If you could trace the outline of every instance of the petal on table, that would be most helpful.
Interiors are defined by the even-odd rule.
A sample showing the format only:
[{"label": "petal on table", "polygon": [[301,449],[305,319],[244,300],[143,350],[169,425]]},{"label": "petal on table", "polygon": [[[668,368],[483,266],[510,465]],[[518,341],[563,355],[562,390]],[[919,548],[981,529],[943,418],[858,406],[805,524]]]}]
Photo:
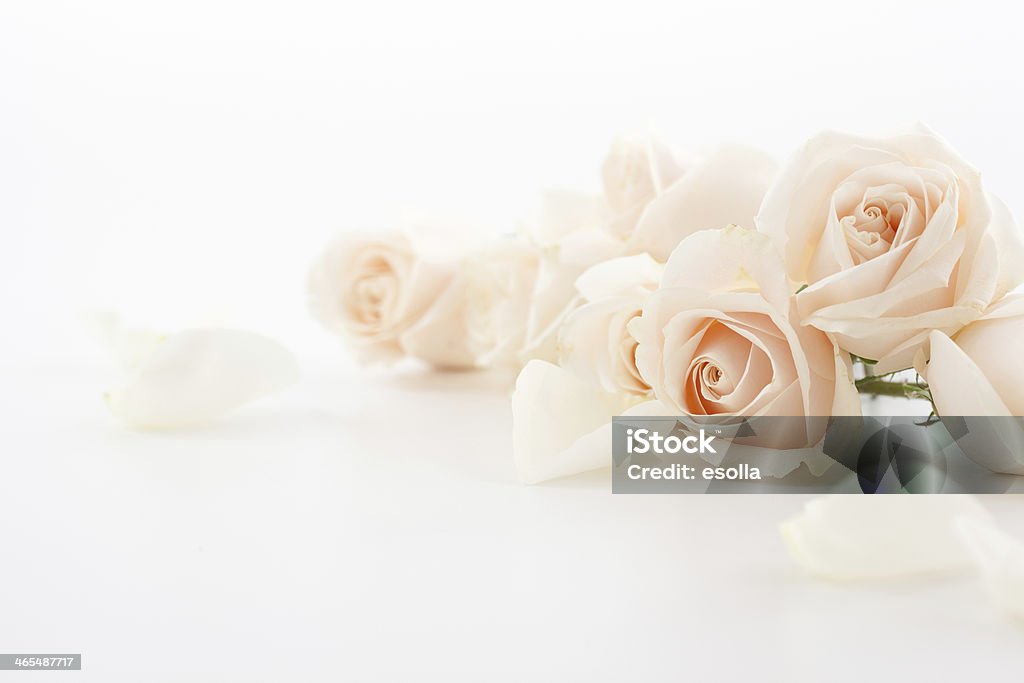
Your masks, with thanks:
[{"label": "petal on table", "polygon": [[923,496],[891,494],[874,496],[834,495],[809,501],[800,515],[782,524],[781,531],[793,558],[805,571],[820,577],[834,579],[873,579],[911,575],[948,573],[969,567],[973,560],[954,528],[954,521],[962,517],[983,524],[991,524],[991,517],[973,497],[961,495]]},{"label": "petal on table", "polygon": [[108,404],[115,415],[130,426],[147,429],[170,428],[211,421],[247,403],[281,389],[298,379],[298,367],[291,353],[275,341],[251,332],[226,329],[193,329],[169,336],[144,359],[126,383],[106,395]]},{"label": "petal on table", "polygon": [[991,524],[968,517],[956,520],[955,527],[962,540],[969,550],[979,570],[987,593],[992,601],[998,608],[1019,618],[1024,618],[1024,544]]}]

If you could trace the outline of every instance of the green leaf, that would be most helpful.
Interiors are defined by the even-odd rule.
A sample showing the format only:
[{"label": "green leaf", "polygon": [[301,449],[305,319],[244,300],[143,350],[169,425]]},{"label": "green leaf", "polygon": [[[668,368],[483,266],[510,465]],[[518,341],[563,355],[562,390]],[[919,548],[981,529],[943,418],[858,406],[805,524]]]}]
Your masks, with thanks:
[{"label": "green leaf", "polygon": [[861,357],[854,354],[850,354],[851,358],[854,362],[858,362],[858,361],[867,365],[874,365],[878,363],[878,361]]},{"label": "green leaf", "polygon": [[798,294],[804,290],[810,285],[806,284],[803,284],[803,285],[799,287],[799,288],[796,292],[796,294]]}]

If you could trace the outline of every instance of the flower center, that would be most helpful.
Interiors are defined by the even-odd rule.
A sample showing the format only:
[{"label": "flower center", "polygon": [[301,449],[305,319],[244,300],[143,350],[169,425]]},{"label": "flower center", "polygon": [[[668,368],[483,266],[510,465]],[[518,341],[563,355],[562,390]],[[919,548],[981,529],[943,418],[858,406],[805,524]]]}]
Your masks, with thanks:
[{"label": "flower center", "polygon": [[889,192],[879,195],[869,190],[858,206],[840,220],[852,257],[857,264],[875,258],[888,251],[897,240],[910,204],[913,200],[905,193]]},{"label": "flower center", "polygon": [[377,324],[383,321],[391,304],[396,288],[394,275],[391,271],[379,272],[366,273],[354,281],[352,287],[352,303],[356,318],[361,322],[367,324]]}]

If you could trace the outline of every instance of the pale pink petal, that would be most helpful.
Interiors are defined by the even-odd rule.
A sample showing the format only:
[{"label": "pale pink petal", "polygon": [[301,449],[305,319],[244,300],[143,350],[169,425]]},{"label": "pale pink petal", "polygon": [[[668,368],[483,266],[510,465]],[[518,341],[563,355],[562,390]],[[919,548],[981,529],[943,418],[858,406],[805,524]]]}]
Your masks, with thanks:
[{"label": "pale pink petal", "polygon": [[696,231],[733,224],[754,228],[754,216],[777,170],[776,162],[768,155],[756,149],[739,146],[724,146],[699,162],[647,206],[637,225],[630,242],[631,251],[646,251],[659,261],[665,261],[676,246],[685,238]]},{"label": "pale pink petal", "polygon": [[663,266],[645,253],[632,256],[614,258],[598,263],[584,271],[575,282],[576,290],[587,300],[592,302],[607,298],[624,296],[643,295],[657,287],[661,279]]},{"label": "pale pink petal", "polygon": [[545,361],[530,361],[519,374],[512,400],[513,426],[513,454],[521,480],[526,484],[611,466],[611,443],[610,430],[606,439],[589,440],[579,446],[577,442],[603,427],[607,428],[613,416],[621,414],[636,401],[628,396],[603,392],[582,381],[566,370]]},{"label": "pale pink petal", "polygon": [[927,378],[933,400],[940,415],[955,416],[1010,416],[1011,412],[995,390],[990,381],[971,358],[945,334],[935,331],[929,335],[930,357],[927,368]]},{"label": "pale pink petal", "polygon": [[713,292],[722,291],[757,292],[780,311],[788,311],[791,292],[781,268],[781,258],[769,239],[761,233],[734,225],[720,229],[698,231],[683,241],[672,254],[665,266],[661,287],[687,287]]}]

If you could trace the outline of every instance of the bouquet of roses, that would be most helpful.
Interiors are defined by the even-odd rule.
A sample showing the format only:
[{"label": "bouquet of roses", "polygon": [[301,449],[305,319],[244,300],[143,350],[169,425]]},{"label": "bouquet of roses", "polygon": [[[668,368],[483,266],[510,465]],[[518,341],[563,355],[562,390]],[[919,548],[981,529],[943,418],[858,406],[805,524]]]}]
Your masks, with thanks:
[{"label": "bouquet of roses", "polygon": [[[1024,368],[1010,352],[1024,328],[1024,296],[1012,292],[1024,279],[1024,242],[1004,204],[983,190],[979,173],[935,134],[921,127],[892,137],[872,139],[825,132],[805,144],[781,170],[762,151],[727,145],[702,156],[682,157],[656,137],[616,140],[602,167],[603,192],[594,195],[548,192],[539,216],[512,234],[455,242],[417,228],[385,234],[349,234],[327,248],[310,273],[310,298],[315,315],[367,362],[391,362],[411,356],[442,370],[488,368],[513,372],[513,451],[521,479],[532,483],[611,465],[613,416],[697,419],[787,417],[784,435],[754,451],[760,471],[781,478],[803,465],[817,476],[814,444],[822,441],[821,418],[860,414],[862,396],[879,394],[925,400],[933,416],[1024,416]],[[874,578],[978,568],[993,598],[1013,614],[1024,615],[1024,546],[998,528],[980,503],[966,496],[833,496],[814,501],[781,528],[795,560],[816,576]],[[168,428],[208,421],[295,381],[299,368],[290,353],[275,341],[240,329],[200,328],[169,335],[121,328],[113,318],[103,318],[100,329],[127,370],[127,382],[106,394],[113,413],[135,428]],[[968,456],[994,472],[1024,474],[1024,430],[1015,424]]]},{"label": "bouquet of roses", "polygon": [[[683,157],[653,136],[615,140],[601,169],[602,194],[549,193],[543,197],[541,215],[518,231],[441,257],[417,231],[345,237],[328,248],[313,269],[309,287],[315,316],[369,362],[413,356],[441,369],[502,367],[518,372],[513,400],[515,459],[523,480],[534,482],[608,465],[611,418],[615,415],[668,415],[827,416],[859,414],[861,393],[927,398],[935,415],[1024,415],[1024,368],[1004,361],[1024,325],[1024,297],[1009,293],[1024,280],[1024,242],[1004,204],[984,190],[979,173],[938,136],[922,126],[891,137],[867,138],[826,131],[804,144],[780,171],[769,156],[751,147],[724,146],[702,156]],[[996,471],[1024,473],[1024,455],[1002,452],[984,463]],[[799,448],[820,435],[810,428],[786,447]],[[776,474],[785,474],[800,462],[780,458]]]}]

